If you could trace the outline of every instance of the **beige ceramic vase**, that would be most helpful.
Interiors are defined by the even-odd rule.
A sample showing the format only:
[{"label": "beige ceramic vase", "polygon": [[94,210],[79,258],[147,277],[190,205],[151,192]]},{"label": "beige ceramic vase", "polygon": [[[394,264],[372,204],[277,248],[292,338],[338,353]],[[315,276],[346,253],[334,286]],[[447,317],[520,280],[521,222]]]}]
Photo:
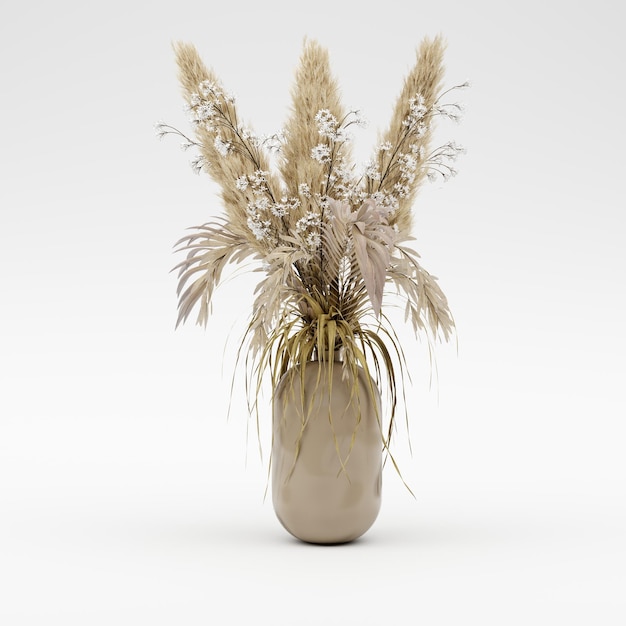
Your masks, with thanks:
[{"label": "beige ceramic vase", "polygon": [[275,392],[273,407],[272,486],[274,510],[282,525],[293,535],[302,541],[319,544],[336,544],[352,541],[367,531],[376,519],[380,508],[382,475],[382,442],[380,424],[380,392],[360,367],[356,387],[351,380],[342,380],[342,364],[337,358],[332,364],[332,372],[329,379],[330,363],[323,361],[308,362],[302,379],[300,366],[296,366],[294,376],[290,371],[282,378]]}]

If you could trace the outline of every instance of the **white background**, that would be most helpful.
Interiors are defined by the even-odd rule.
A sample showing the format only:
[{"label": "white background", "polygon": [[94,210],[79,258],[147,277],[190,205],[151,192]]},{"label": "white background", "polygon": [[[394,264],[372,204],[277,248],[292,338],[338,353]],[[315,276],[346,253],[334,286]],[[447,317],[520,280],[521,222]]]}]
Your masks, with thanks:
[{"label": "white background", "polygon": [[[413,2],[390,0],[367,7],[357,2],[77,2],[4,3],[0,25],[0,320],[0,624],[15,625],[373,624],[480,625],[626,624],[625,296],[624,205],[623,25],[615,1]],[[457,320],[459,346],[438,346],[439,383],[429,390],[425,346],[403,335],[415,365],[408,393],[413,457],[401,427],[395,443],[404,476],[417,496],[413,500],[391,468],[386,468],[382,513],[370,531],[354,544],[331,548],[307,546],[291,538],[275,519],[269,497],[264,501],[267,447],[259,459],[253,422],[246,442],[247,417],[238,378],[230,421],[226,420],[233,352],[251,300],[252,278],[238,278],[217,291],[213,317],[206,331],[191,324],[174,331],[176,308],[173,244],[185,231],[222,211],[211,179],[194,176],[176,141],[157,142],[152,125],[160,118],[187,130],[170,42],[191,41],[238,99],[242,116],[262,134],[279,129],[287,115],[292,79],[305,34],[327,47],[347,106],[361,107],[371,126],[357,135],[357,157],[367,158],[379,129],[383,129],[421,37],[441,33],[447,37],[447,85],[472,79],[462,125],[440,124],[437,139],[455,139],[469,148],[452,183],[425,187],[416,204],[416,244],[426,268],[438,276]],[[269,398],[261,413],[261,439],[267,439]]]}]

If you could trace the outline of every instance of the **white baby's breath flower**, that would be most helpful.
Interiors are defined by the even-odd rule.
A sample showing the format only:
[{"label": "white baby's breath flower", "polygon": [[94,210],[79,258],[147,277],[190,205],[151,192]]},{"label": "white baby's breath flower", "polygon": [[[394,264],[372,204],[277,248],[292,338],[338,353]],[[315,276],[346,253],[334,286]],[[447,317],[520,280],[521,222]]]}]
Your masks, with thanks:
[{"label": "white baby's breath flower", "polygon": [[319,214],[309,211],[301,218],[300,218],[296,224],[296,232],[301,233],[305,231],[309,228],[318,228],[321,224],[321,219]]},{"label": "white baby's breath flower", "polygon": [[270,135],[261,136],[260,145],[266,148],[273,153],[278,153],[282,150],[282,146],[285,140],[285,134],[282,130]]},{"label": "white baby's breath flower", "polygon": [[458,144],[454,141],[450,141],[442,147],[442,151],[447,158],[451,160],[456,160],[461,154],[465,154],[466,150],[464,146]]},{"label": "white baby's breath flower", "polygon": [[329,202],[330,198],[329,197],[325,195],[315,194],[315,195],[317,202],[322,209],[326,210],[329,206]]},{"label": "white baby's breath flower", "polygon": [[159,121],[154,124],[154,127],[155,133],[158,139],[162,139],[167,133],[165,129],[166,125],[161,121]]},{"label": "white baby's breath flower", "polygon": [[259,241],[269,238],[271,231],[271,222],[268,220],[262,220],[259,213],[253,207],[252,209],[249,205],[248,210],[247,226],[255,237]]},{"label": "white baby's breath flower", "polygon": [[201,122],[212,118],[214,114],[214,108],[212,104],[208,102],[204,102],[194,108],[195,115],[197,120]]},{"label": "white baby's breath flower", "polygon": [[332,140],[341,143],[349,143],[353,140],[353,136],[349,133],[345,127],[339,127],[333,136],[331,136]]},{"label": "white baby's breath flower", "polygon": [[220,135],[217,135],[214,140],[214,146],[218,153],[222,156],[227,156],[232,149],[232,145],[231,142],[225,141],[222,139]]},{"label": "white baby's breath flower", "polygon": [[246,176],[241,176],[236,179],[235,185],[237,189],[241,191],[245,191],[247,188],[249,184],[248,180]]},{"label": "white baby's breath flower", "polygon": [[395,195],[385,192],[379,191],[372,194],[371,197],[375,202],[379,210],[380,210],[388,217],[394,214],[398,208],[399,204],[399,200]]},{"label": "white baby's breath flower", "polygon": [[305,183],[300,183],[298,188],[299,194],[307,198],[311,197],[311,193],[309,185]]},{"label": "white baby's breath flower", "polygon": [[256,184],[262,184],[266,182],[267,181],[267,177],[269,174],[269,172],[261,170],[256,170],[253,175],[252,182]]},{"label": "white baby's breath flower", "polygon": [[197,155],[190,163],[193,170],[197,175],[204,169],[209,167],[209,162],[205,158],[205,157],[201,155]]},{"label": "white baby's breath flower", "polygon": [[270,208],[271,213],[277,217],[283,217],[287,215],[290,208],[290,204],[286,198],[282,198],[280,202],[276,202],[271,205]]},{"label": "white baby's breath flower", "polygon": [[399,198],[406,198],[408,195],[410,190],[409,190],[408,186],[400,183],[396,183],[393,188]]},{"label": "white baby's breath flower", "polygon": [[315,116],[315,120],[317,124],[319,134],[324,137],[335,139],[337,135],[338,122],[334,115],[327,109],[321,109]]},{"label": "white baby's breath flower", "polygon": [[411,145],[410,150],[411,154],[413,154],[418,160],[422,160],[424,157],[425,151],[423,145],[419,145],[415,143]]},{"label": "white baby's breath flower", "polygon": [[247,141],[253,141],[253,142],[257,140],[256,136],[251,129],[245,127],[241,127],[239,131],[241,138]]},{"label": "white baby's breath flower", "polygon": [[357,204],[359,205],[363,203],[370,195],[363,189],[353,189],[350,198],[353,204]]},{"label": "white baby's breath flower", "polygon": [[368,124],[368,120],[365,118],[360,110],[351,111],[353,118],[352,123],[359,127],[363,128],[367,128]]},{"label": "white baby's breath flower", "polygon": [[403,172],[414,172],[418,165],[417,160],[413,155],[404,153],[399,156],[398,160],[400,165],[400,167]]},{"label": "white baby's breath flower", "polygon": [[353,179],[352,170],[347,164],[344,158],[341,157],[336,160],[334,168],[334,172],[337,179],[340,180],[343,185],[349,185],[354,182]]},{"label": "white baby's breath flower", "polygon": [[426,107],[424,97],[417,93],[414,97],[409,100],[409,111],[402,124],[411,130],[418,130],[423,133],[424,132],[424,125],[423,120],[428,112],[428,108]]},{"label": "white baby's breath flower", "polygon": [[305,242],[308,248],[313,250],[318,248],[321,244],[321,235],[317,232],[309,233],[305,239]]},{"label": "white baby's breath flower", "polygon": [[270,233],[269,226],[269,222],[264,223],[259,221],[255,221],[253,218],[249,217],[247,221],[248,227],[253,234],[257,240],[262,240],[268,238]]},{"label": "white baby's breath flower", "polygon": [[256,170],[253,174],[248,176],[248,180],[252,189],[254,193],[261,194],[268,190],[267,183],[267,176],[269,176],[269,172],[260,170]]},{"label": "white baby's breath flower", "polygon": [[200,93],[206,98],[207,97],[221,98],[223,94],[221,88],[215,81],[206,80],[201,82],[198,88]]},{"label": "white baby's breath flower", "polygon": [[321,163],[326,163],[330,161],[330,154],[331,154],[329,146],[324,144],[319,144],[311,149],[311,157],[315,160]]},{"label": "white baby's breath flower", "polygon": [[453,121],[458,123],[462,119],[463,109],[463,105],[456,103],[446,104],[438,105],[435,109],[436,113]]},{"label": "white baby's breath flower", "polygon": [[264,195],[259,194],[255,196],[254,200],[250,201],[247,206],[249,214],[259,214],[263,212],[267,212],[271,208],[272,204],[268,197]]},{"label": "white baby's breath flower", "polygon": [[380,191],[374,192],[376,193],[371,194],[371,198],[374,200],[378,207],[379,206],[384,206],[385,202],[384,201],[385,196],[384,192]]}]

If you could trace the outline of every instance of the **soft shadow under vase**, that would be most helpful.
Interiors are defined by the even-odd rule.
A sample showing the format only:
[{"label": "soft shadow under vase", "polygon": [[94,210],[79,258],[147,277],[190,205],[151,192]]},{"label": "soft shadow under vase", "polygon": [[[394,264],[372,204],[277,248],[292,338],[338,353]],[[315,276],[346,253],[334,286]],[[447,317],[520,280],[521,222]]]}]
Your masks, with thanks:
[{"label": "soft shadow under vase", "polygon": [[380,421],[381,402],[379,390],[360,367],[355,385],[353,376],[342,379],[342,362],[312,361],[307,363],[303,377],[300,365],[284,375],[275,391],[273,405],[272,492],[274,510],[281,523],[292,535],[305,542],[321,544],[334,544],[352,541],[367,531],[374,522],[380,509],[382,476],[382,443]]}]

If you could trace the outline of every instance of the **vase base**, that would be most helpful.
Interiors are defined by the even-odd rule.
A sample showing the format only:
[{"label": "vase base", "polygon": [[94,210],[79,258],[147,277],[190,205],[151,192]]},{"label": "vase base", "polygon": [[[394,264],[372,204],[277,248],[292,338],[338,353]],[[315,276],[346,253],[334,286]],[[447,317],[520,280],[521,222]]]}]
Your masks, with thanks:
[{"label": "vase base", "polygon": [[324,545],[329,546],[347,544],[355,541],[364,535],[372,526],[377,516],[378,510],[370,512],[366,519],[362,519],[360,524],[356,527],[354,518],[346,524],[346,520],[326,520],[322,522],[311,520],[306,521],[300,520],[292,520],[289,524],[277,514],[277,518],[285,530],[295,538],[304,543],[315,545]]}]

